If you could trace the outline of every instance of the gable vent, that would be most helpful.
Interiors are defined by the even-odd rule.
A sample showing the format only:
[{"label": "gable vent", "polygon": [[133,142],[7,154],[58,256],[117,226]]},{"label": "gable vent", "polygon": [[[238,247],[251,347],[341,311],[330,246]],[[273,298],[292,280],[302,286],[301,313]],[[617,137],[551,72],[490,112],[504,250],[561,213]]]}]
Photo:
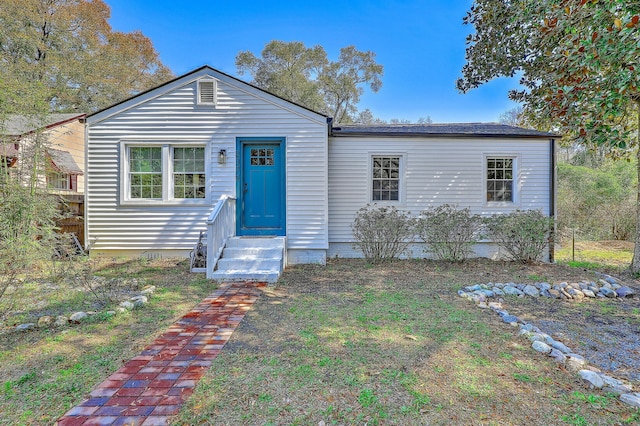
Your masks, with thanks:
[{"label": "gable vent", "polygon": [[198,103],[208,105],[216,105],[216,80],[206,79],[208,80],[198,80]]}]

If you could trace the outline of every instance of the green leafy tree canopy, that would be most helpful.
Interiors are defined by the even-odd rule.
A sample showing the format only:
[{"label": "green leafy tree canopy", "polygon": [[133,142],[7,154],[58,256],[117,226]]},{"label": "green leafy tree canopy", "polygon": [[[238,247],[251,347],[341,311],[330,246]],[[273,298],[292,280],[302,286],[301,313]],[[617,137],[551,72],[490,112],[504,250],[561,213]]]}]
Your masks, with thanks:
[{"label": "green leafy tree canopy", "polygon": [[[604,148],[611,154],[625,154],[637,145],[640,126],[637,121],[640,102],[640,76],[637,71],[640,54],[640,1],[606,0],[475,0],[463,23],[472,25],[476,31],[467,38],[466,64],[462,70],[462,77],[457,82],[458,89],[465,92],[498,77],[519,75],[522,89],[510,92],[511,99],[523,104],[528,114],[543,122],[551,120],[558,131],[578,143],[591,148]],[[636,235],[636,250],[631,270],[640,271],[640,235]]]},{"label": "green leafy tree canopy", "polygon": [[267,44],[259,57],[248,51],[240,52],[236,57],[236,65],[240,75],[249,74],[253,77],[252,83],[270,92],[311,109],[332,116],[337,123],[346,123],[354,121],[358,116],[357,106],[366,87],[376,93],[382,85],[383,66],[375,63],[375,53],[358,51],[354,46],[348,46],[341,49],[338,61],[329,61],[325,50],[319,45],[309,48],[300,42],[286,42],[274,40]]},{"label": "green leafy tree canopy", "polygon": [[90,112],[109,105],[161,83],[172,77],[171,71],[163,65],[150,40],[140,32],[125,33],[113,31],[109,25],[110,9],[102,0],[1,0],[0,9],[0,79],[25,81],[19,87],[42,82],[48,89],[47,100],[53,110],[58,112],[73,111]]}]

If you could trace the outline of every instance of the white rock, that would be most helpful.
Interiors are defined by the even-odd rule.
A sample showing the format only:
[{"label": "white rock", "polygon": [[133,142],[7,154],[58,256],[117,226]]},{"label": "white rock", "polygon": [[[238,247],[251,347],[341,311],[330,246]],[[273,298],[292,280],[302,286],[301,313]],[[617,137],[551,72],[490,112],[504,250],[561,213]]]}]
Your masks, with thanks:
[{"label": "white rock", "polygon": [[80,312],[76,312],[69,317],[70,321],[79,322],[87,318],[88,316],[89,315],[85,312],[79,311]]},{"label": "white rock", "polygon": [[524,294],[523,292],[515,287],[508,285],[510,286],[506,286],[503,288],[503,292],[507,295],[520,295]]},{"label": "white rock", "polygon": [[133,310],[134,308],[134,304],[129,301],[124,301],[119,304],[119,307],[123,308],[127,310]]},{"label": "white rock", "polygon": [[133,297],[129,300],[133,303],[134,307],[141,307],[148,303],[148,299],[147,297],[143,295],[138,295],[140,296]]},{"label": "white rock", "polygon": [[548,354],[551,352],[552,348],[548,345],[545,343],[541,341],[534,341],[532,345],[532,348],[537,351],[541,353]]},{"label": "white rock", "polygon": [[496,310],[503,309],[503,307],[502,303],[498,302],[489,302],[488,305],[489,308]]},{"label": "white rock", "polygon": [[557,349],[566,354],[568,354],[572,352],[572,350],[566,346],[566,345],[561,342],[557,341],[554,340],[551,345],[553,348]]},{"label": "white rock", "polygon": [[550,353],[548,354],[549,356],[554,358],[558,363],[560,363],[564,364],[566,361],[566,355],[557,349],[552,349]]},{"label": "white rock", "polygon": [[68,325],[69,320],[67,317],[63,316],[57,316],[56,321],[55,319],[54,325],[58,327],[62,327]]},{"label": "white rock", "polygon": [[601,389],[603,389],[603,391],[612,393],[617,395],[628,394],[632,392],[633,388],[632,386],[627,384],[613,385],[609,385],[605,383],[605,386]]},{"label": "white rock", "polygon": [[640,408],[640,393],[634,393],[632,394],[624,394],[620,396],[621,401],[627,404],[631,405],[635,407]]},{"label": "white rock", "polygon": [[532,334],[527,335],[530,341],[534,342],[537,341],[545,343],[545,339],[543,334],[535,332],[530,333]]},{"label": "white rock", "polygon": [[146,286],[141,292],[141,294],[145,295],[150,296],[155,292],[156,288],[155,286]]},{"label": "white rock", "polygon": [[581,356],[576,354],[568,354],[567,357],[566,363],[569,368],[573,370],[578,371],[584,368],[584,367],[587,363],[585,359]]},{"label": "white rock", "polygon": [[17,326],[16,325],[16,330],[19,331],[26,331],[31,330],[35,328],[36,324],[32,323],[24,323],[26,324],[21,324]]},{"label": "white rock", "polygon": [[605,384],[603,379],[598,373],[588,370],[583,369],[578,372],[582,379],[590,383],[591,387],[602,388]]}]

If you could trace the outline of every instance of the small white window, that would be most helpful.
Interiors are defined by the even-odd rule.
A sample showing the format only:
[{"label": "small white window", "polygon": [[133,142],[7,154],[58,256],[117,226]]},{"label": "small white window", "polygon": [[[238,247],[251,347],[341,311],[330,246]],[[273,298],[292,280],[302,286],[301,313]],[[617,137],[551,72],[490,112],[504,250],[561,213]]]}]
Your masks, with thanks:
[{"label": "small white window", "polygon": [[402,193],[403,180],[402,164],[403,160],[402,155],[389,154],[371,155],[370,172],[370,200],[373,202],[401,202],[403,198]]},{"label": "small white window", "polygon": [[210,79],[204,79],[198,81],[198,104],[207,105],[216,105],[217,99],[217,87],[216,80]]},{"label": "small white window", "polygon": [[205,151],[204,147],[173,147],[173,198],[205,198]]},{"label": "small white window", "polygon": [[515,178],[516,174],[516,158],[512,156],[486,156],[486,201],[491,203],[495,202],[510,203],[515,203],[515,198],[516,182]]},{"label": "small white window", "polygon": [[51,171],[46,174],[47,188],[55,190],[71,190],[70,183],[70,175],[65,173],[55,171]]}]

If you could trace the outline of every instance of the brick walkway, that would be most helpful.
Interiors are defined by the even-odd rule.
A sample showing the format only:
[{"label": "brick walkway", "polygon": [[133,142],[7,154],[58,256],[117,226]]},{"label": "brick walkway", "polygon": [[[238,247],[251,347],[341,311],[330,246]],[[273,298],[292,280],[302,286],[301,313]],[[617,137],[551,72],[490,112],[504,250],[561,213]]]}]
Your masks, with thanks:
[{"label": "brick walkway", "polygon": [[70,410],[56,423],[60,426],[81,425],[125,425],[134,426],[167,425],[170,416],[176,414],[184,402],[192,393],[195,386],[210,366],[246,313],[257,299],[266,283],[234,283],[223,285],[173,325],[155,341],[98,386],[85,401]]}]

